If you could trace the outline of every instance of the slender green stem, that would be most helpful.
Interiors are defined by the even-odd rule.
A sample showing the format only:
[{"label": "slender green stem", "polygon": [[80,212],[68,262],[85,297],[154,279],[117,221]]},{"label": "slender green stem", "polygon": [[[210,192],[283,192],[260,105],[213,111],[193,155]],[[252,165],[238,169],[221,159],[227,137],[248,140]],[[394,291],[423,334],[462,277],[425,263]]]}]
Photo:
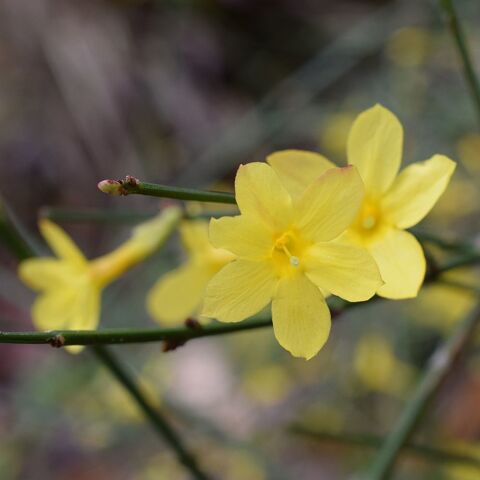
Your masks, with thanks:
[{"label": "slender green stem", "polygon": [[473,251],[475,247],[471,244],[467,242],[460,242],[447,239],[438,236],[429,232],[422,230],[416,229],[412,229],[411,232],[423,243],[430,243],[436,245],[444,250],[459,251],[468,252]]},{"label": "slender green stem", "polygon": [[201,470],[193,454],[188,451],[182,440],[164,416],[160,413],[159,409],[150,404],[150,403],[132,377],[121,364],[114,354],[104,346],[96,345],[91,348],[96,357],[109,371],[132,397],[159,435],[170,447],[175,453],[179,462],[189,471],[192,477],[198,480],[208,480],[209,477]]},{"label": "slender green stem", "polygon": [[459,55],[461,59],[465,78],[469,86],[474,104],[480,120],[480,84],[477,76],[475,72],[466,39],[455,9],[453,0],[440,0],[440,5],[446,17],[447,22],[453,37]]},{"label": "slender green stem", "polygon": [[[135,224],[149,219],[158,214],[158,211],[144,211],[122,210],[118,211],[105,209],[85,208],[46,207],[41,210],[41,216],[57,222],[72,223],[93,223],[116,224]],[[228,215],[235,215],[235,212],[212,210],[193,214],[185,212],[183,216],[187,219],[206,219],[215,218]]]},{"label": "slender green stem", "polygon": [[236,204],[235,196],[231,193],[224,192],[206,191],[188,188],[184,188],[143,182],[129,175],[123,180],[103,180],[98,184],[98,188],[103,192],[112,195],[127,195],[134,194],[174,199],[217,203]]},{"label": "slender green stem", "polygon": [[[380,436],[368,434],[335,433],[331,432],[319,431],[313,429],[301,426],[295,426],[290,429],[293,433],[307,437],[320,442],[330,442],[343,445],[373,449],[377,449],[381,447],[385,439]],[[436,447],[409,442],[404,444],[401,448],[401,453],[407,454],[435,462],[467,464],[475,467],[480,468],[480,458],[469,455],[449,449]]]},{"label": "slender green stem", "polygon": [[116,223],[135,224],[152,218],[158,214],[158,210],[149,212],[128,210],[117,211],[109,209],[81,208],[47,207],[41,209],[40,216],[58,222],[87,223],[99,223],[112,224]]},{"label": "slender green stem", "polygon": [[219,335],[265,327],[271,325],[271,318],[250,320],[239,323],[212,323],[205,326],[149,329],[133,329],[123,328],[92,330],[59,330],[47,332],[0,332],[0,343],[29,344],[47,344],[57,347],[72,345],[99,345],[140,343],[166,341],[168,348],[174,348],[191,339]]},{"label": "slender green stem", "polygon": [[440,347],[435,351],[423,376],[416,390],[406,406],[398,421],[382,446],[369,472],[365,478],[369,480],[384,480],[389,478],[401,448],[408,442],[429,404],[467,345],[480,321],[480,302],[463,321],[459,323],[451,337]]},{"label": "slender green stem", "polygon": [[11,251],[14,256],[20,260],[26,259],[35,255],[36,251],[35,247],[26,236],[22,230],[21,227],[12,212],[0,197],[0,242],[2,243]]}]

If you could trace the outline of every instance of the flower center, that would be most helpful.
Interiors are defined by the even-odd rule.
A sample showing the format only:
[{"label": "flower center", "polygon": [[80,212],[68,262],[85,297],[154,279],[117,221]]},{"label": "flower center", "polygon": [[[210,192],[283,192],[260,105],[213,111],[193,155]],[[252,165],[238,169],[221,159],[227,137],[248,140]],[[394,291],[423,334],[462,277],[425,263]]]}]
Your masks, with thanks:
[{"label": "flower center", "polygon": [[294,254],[298,254],[298,242],[296,236],[293,232],[288,231],[279,236],[274,242],[274,250],[283,254],[287,257],[290,265],[297,268],[300,264],[300,257]]},{"label": "flower center", "polygon": [[380,203],[377,199],[365,199],[353,224],[352,227],[362,242],[371,242],[381,233],[386,225],[386,218],[382,211]]}]

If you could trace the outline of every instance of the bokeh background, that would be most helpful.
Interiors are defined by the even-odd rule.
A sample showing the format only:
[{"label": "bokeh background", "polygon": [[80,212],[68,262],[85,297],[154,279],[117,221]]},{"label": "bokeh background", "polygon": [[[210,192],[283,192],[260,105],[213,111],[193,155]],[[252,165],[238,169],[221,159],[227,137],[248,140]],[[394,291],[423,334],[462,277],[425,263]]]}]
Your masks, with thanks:
[{"label": "bokeh background", "polygon": [[[479,223],[480,139],[477,120],[450,36],[436,2],[363,0],[112,0],[80,2],[64,0],[0,0],[0,189],[2,200],[38,245],[43,248],[35,223],[47,207],[154,213],[160,205],[154,198],[109,198],[95,189],[98,180],[133,175],[143,179],[182,186],[230,188],[238,163],[263,160],[270,151],[285,148],[306,148],[322,152],[340,165],[345,162],[345,140],[353,117],[378,101],[397,113],[405,128],[404,164],[444,152],[460,164],[447,192],[420,229],[450,238],[475,241]],[[348,440],[344,434],[384,436],[391,428],[433,350],[473,305],[473,292],[453,285],[426,286],[416,300],[378,303],[351,311],[335,324],[327,346],[311,362],[295,359],[279,347],[269,329],[194,341],[166,355],[157,344],[116,348],[117,353],[137,372],[151,398],[163,408],[215,478],[228,480],[345,479],[364,468],[376,450]],[[0,479],[44,480],[180,480],[188,478],[117,385],[86,351],[77,356],[41,346],[1,346],[0,351]],[[415,437],[418,442],[480,456],[480,359],[476,346],[446,383]],[[160,275],[180,263],[184,254],[176,236],[165,249],[106,289],[100,326],[154,326],[144,307],[145,293]],[[34,296],[16,278],[16,260],[3,247],[0,251],[0,330],[32,330],[29,308]],[[60,222],[90,258],[107,252],[129,235],[131,223],[73,221],[65,214]],[[480,478],[479,467],[403,454],[395,479],[467,480]],[[458,11],[466,28],[474,60],[480,66],[480,3],[475,0],[457,0]],[[477,271],[456,272],[454,280],[478,285]],[[441,258],[443,253],[426,244],[427,254]],[[300,427],[322,433],[315,437],[298,431]]]}]

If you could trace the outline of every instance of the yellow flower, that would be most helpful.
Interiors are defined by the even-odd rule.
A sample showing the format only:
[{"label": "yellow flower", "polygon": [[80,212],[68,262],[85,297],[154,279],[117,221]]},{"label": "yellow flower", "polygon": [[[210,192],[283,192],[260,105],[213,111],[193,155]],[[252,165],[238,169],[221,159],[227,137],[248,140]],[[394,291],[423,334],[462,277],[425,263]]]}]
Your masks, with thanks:
[{"label": "yellow flower", "polygon": [[435,155],[428,160],[408,166],[399,175],[403,143],[403,129],[396,116],[381,105],[377,105],[360,114],[354,122],[348,138],[347,153],[349,163],[357,167],[365,185],[366,195],[356,220],[344,238],[351,242],[366,247],[376,260],[385,284],[380,287],[377,293],[386,298],[398,299],[416,297],[425,276],[426,263],[422,248],[414,236],[404,230],[417,224],[428,214],[446,188],[455,168],[455,163],[444,155]]},{"label": "yellow flower", "polygon": [[[357,167],[365,186],[366,193],[357,216],[347,232],[339,238],[338,242],[365,247],[377,262],[384,284],[376,292],[381,296],[394,299],[416,297],[424,278],[426,265],[423,250],[414,236],[404,230],[415,225],[425,217],[445,190],[455,167],[455,163],[444,155],[435,155],[428,160],[408,166],[397,176],[401,161],[403,137],[402,126],[394,114],[379,104],[360,114],[355,121],[348,137],[347,154],[349,163]],[[276,153],[274,158],[268,160],[286,183],[291,182],[297,194],[303,190],[311,180],[335,165],[314,152],[286,151]]]},{"label": "yellow flower", "polygon": [[396,358],[391,345],[385,338],[376,334],[367,334],[361,338],[355,350],[354,363],[354,369],[359,379],[367,388],[396,395],[400,395],[404,393],[410,385],[414,375],[412,367]]},{"label": "yellow flower", "polygon": [[[241,215],[210,220],[210,240],[214,246],[228,250],[238,257],[217,273],[209,283],[205,297],[203,315],[226,322],[238,322],[257,313],[272,302],[272,317],[275,336],[281,345],[295,356],[309,359],[317,353],[326,341],[330,328],[330,313],[320,288],[351,301],[360,301],[369,299],[381,284],[381,279],[375,262],[365,249],[331,242],[349,226],[355,217],[364,194],[362,181],[355,167],[330,169],[318,178],[311,177],[311,183],[306,189],[301,187],[304,178],[302,169],[297,169],[295,176],[279,174],[269,165],[259,162],[240,166],[236,176],[235,188],[236,198]],[[270,163],[277,163],[278,171],[282,172],[282,152],[276,161],[277,156],[269,157]],[[314,154],[305,154],[304,158],[309,161]]]},{"label": "yellow flower", "polygon": [[225,265],[235,257],[225,250],[214,248],[208,238],[208,222],[204,220],[191,220],[182,222],[180,229],[182,241],[188,253],[188,260],[180,267],[168,273],[157,281],[148,294],[147,299],[147,308],[152,317],[162,323],[169,323],[173,324],[185,321],[188,317],[197,313],[201,310],[203,297],[209,280]]},{"label": "yellow flower", "polygon": [[[92,261],[88,261],[67,234],[57,225],[46,219],[39,220],[39,229],[57,258],[34,258],[23,261],[19,266],[19,275],[23,282],[33,289],[41,293],[32,306],[32,316],[35,327],[40,330],[67,329],[95,329],[99,320],[102,288],[119,277],[127,270],[141,261],[161,245],[178,222],[181,216],[181,210],[175,206],[167,209],[159,216],[135,228],[130,239],[113,251]],[[71,352],[79,352],[83,347],[68,347]]]}]

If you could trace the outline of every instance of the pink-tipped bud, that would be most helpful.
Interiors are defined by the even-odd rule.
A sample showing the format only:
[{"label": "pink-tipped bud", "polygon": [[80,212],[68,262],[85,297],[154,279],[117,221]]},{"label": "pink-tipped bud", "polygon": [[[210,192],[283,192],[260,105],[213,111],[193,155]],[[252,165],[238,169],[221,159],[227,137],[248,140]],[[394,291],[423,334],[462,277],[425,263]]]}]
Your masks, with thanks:
[{"label": "pink-tipped bud", "polygon": [[126,195],[126,192],[121,181],[108,179],[100,181],[97,185],[98,189],[104,193],[114,196]]}]

